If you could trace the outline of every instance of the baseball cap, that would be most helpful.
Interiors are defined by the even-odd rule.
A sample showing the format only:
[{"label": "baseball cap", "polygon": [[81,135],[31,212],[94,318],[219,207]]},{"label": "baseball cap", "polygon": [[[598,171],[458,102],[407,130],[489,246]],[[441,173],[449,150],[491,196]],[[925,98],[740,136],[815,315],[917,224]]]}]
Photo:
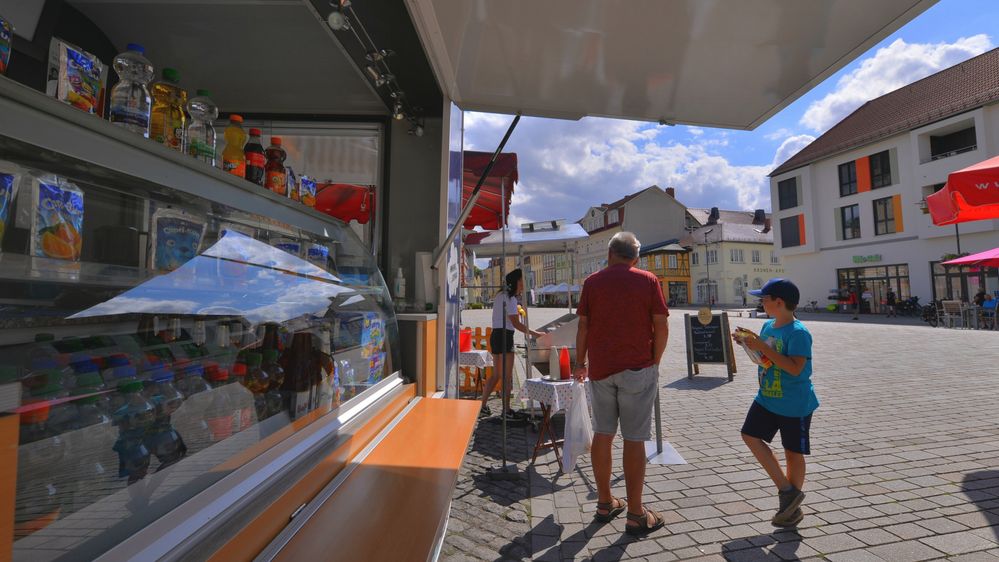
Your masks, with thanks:
[{"label": "baseball cap", "polygon": [[796,305],[799,303],[800,293],[796,285],[789,280],[781,278],[773,278],[763,285],[761,289],[755,290],[750,290],[748,294],[759,297],[765,295],[784,300],[789,305]]}]

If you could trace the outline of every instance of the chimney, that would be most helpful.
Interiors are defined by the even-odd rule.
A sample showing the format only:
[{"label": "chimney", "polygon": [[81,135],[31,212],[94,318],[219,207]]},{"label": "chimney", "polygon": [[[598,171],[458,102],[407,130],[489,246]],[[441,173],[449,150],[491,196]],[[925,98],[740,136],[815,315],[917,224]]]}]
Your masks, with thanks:
[{"label": "chimney", "polygon": [[675,199],[676,195],[675,194],[675,188],[673,187],[668,187],[665,189],[665,193]]},{"label": "chimney", "polygon": [[767,217],[764,221],[764,227],[762,231],[760,232],[765,234],[770,232],[771,228],[771,219]]},{"label": "chimney", "polygon": [[717,224],[718,220],[720,217],[720,213],[718,207],[712,207],[709,214],[708,221],[708,225],[712,225]]},{"label": "chimney", "polygon": [[766,218],[766,214],[764,209],[755,209],[752,224],[755,225],[759,225],[764,224]]}]

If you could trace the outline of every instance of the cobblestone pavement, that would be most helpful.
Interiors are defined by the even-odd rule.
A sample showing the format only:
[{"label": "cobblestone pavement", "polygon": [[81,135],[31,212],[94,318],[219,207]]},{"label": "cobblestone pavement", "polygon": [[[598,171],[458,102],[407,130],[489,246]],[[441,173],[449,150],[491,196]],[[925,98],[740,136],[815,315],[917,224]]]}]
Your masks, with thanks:
[{"label": "cobblestone pavement", "polygon": [[[498,449],[497,432],[481,422],[456,492],[444,559],[498,559],[530,556],[535,559],[762,560],[824,559],[838,562],[999,559],[999,332],[930,328],[913,321],[889,322],[879,318],[852,322],[833,314],[801,315],[814,336],[814,380],[822,405],[814,415],[803,521],[797,530],[776,531],[768,521],[776,507],[773,485],[742,444],[738,429],[757,389],[755,371],[745,354],[737,349],[738,375],[728,383],[722,366],[706,366],[695,380],[687,381],[681,311],[676,309],[670,319],[671,337],[660,375],[664,433],[689,465],[648,465],[645,501],[666,516],[667,528],[638,541],[625,534],[623,516],[604,526],[592,522],[595,494],[588,458],[571,474],[559,474],[553,454],[542,455],[520,483],[485,482],[480,474]],[[535,434],[528,428],[510,433],[510,451],[534,442]],[[564,313],[561,309],[532,309],[531,322],[537,326]],[[615,451],[614,494],[624,497],[619,450]],[[464,318],[465,325],[487,325],[489,311],[470,311]],[[759,331],[762,320],[736,317],[731,323]],[[530,521],[517,525],[507,514],[526,511]]]}]

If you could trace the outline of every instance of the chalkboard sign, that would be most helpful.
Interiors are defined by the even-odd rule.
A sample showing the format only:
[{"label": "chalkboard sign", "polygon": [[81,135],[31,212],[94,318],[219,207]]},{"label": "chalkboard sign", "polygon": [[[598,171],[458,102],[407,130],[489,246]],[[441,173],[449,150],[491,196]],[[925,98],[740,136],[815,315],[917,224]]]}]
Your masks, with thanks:
[{"label": "chalkboard sign", "polygon": [[685,328],[687,344],[688,378],[693,378],[694,374],[699,374],[698,364],[722,364],[727,366],[729,379],[732,380],[735,369],[732,342],[730,335],[727,313],[711,314],[709,322],[705,324],[695,315],[685,314]]}]

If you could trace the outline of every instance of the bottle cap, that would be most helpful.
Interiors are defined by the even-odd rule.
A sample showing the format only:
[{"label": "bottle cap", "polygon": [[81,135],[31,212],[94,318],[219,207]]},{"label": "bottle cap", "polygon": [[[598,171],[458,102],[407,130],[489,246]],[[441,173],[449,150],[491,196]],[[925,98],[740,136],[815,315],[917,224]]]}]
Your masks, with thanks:
[{"label": "bottle cap", "polygon": [[136,372],[135,367],[130,365],[122,365],[124,366],[115,367],[113,373],[116,379],[130,379],[135,378]]},{"label": "bottle cap", "polygon": [[249,134],[253,136],[261,136],[261,130],[257,128],[250,128],[249,130]]},{"label": "bottle cap", "polygon": [[163,79],[167,81],[175,84],[180,81],[180,77],[179,73],[176,69],[170,68],[164,68],[162,71],[162,75]]},{"label": "bottle cap", "polygon": [[196,91],[196,95],[198,96],[205,97],[209,97],[211,96],[211,92],[209,90],[205,89],[197,89]]},{"label": "bottle cap", "polygon": [[125,354],[121,353],[117,353],[110,356],[106,360],[108,367],[117,367],[129,365],[129,357]]},{"label": "bottle cap", "polygon": [[143,384],[141,381],[133,380],[127,380],[119,383],[117,388],[119,392],[123,393],[140,392],[143,388]]},{"label": "bottle cap", "polygon": [[92,392],[98,390],[103,384],[103,380],[98,373],[85,373],[77,376],[76,381],[77,388],[85,388],[89,389],[88,392]]},{"label": "bottle cap", "polygon": [[246,355],[246,359],[248,367],[258,367],[262,364],[263,354],[255,352],[251,352]]},{"label": "bottle cap", "polygon": [[247,364],[243,363],[235,363],[232,367],[230,375],[234,377],[245,377],[247,374]]},{"label": "bottle cap", "polygon": [[32,408],[21,412],[20,415],[20,424],[25,425],[45,422],[49,418],[50,407],[47,401],[41,400],[39,401],[33,401]]},{"label": "bottle cap", "polygon": [[210,381],[217,382],[221,382],[229,380],[229,371],[225,369],[221,369],[216,366],[213,368],[209,368],[207,377]]},{"label": "bottle cap", "polygon": [[244,118],[240,115],[236,114],[232,114],[229,118],[230,122],[235,123],[242,123]]},{"label": "bottle cap", "polygon": [[272,136],[271,139],[271,144],[275,146],[281,146],[282,144],[282,138],[280,137],[276,137]]},{"label": "bottle cap", "polygon": [[129,43],[126,47],[126,51],[134,51],[144,55],[144,48],[142,45],[135,43]]}]

